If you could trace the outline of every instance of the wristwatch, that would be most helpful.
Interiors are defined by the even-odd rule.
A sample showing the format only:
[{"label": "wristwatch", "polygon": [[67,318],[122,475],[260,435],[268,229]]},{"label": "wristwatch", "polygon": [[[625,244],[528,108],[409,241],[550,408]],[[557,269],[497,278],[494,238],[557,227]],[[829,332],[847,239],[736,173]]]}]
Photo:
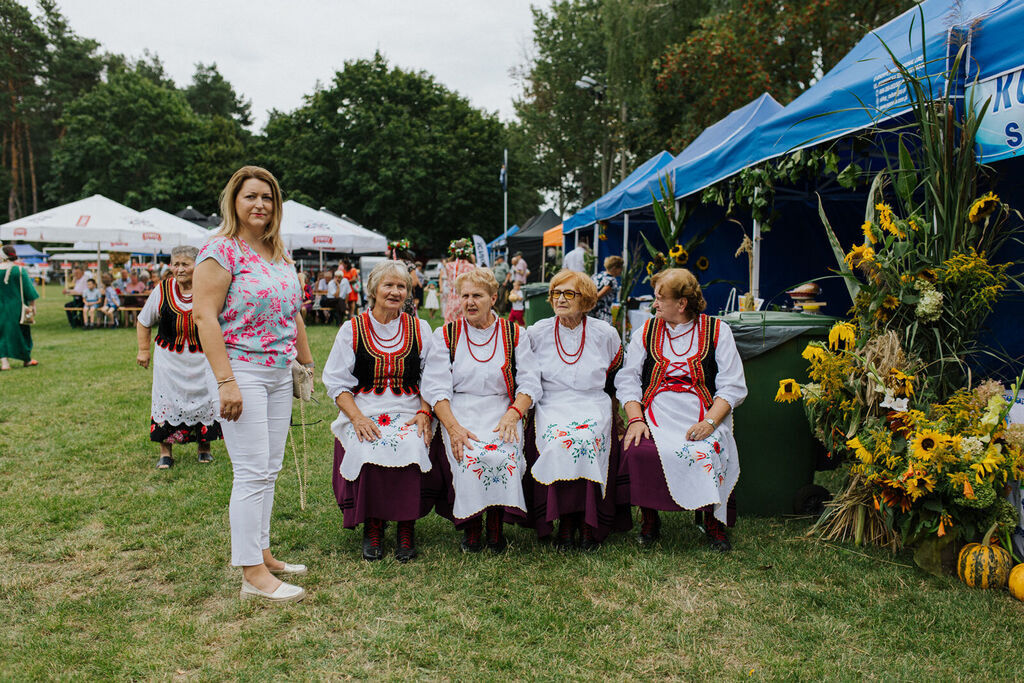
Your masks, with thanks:
[{"label": "wristwatch", "polygon": [[703,420],[713,427],[714,428],[716,427],[716,423],[712,418],[708,417]]}]

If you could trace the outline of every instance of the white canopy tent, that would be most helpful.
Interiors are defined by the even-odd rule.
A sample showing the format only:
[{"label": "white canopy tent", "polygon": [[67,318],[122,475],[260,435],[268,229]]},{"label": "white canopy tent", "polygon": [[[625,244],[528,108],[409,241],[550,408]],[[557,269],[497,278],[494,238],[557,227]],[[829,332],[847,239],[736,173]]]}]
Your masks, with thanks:
[{"label": "white canopy tent", "polygon": [[287,250],[305,249],[330,252],[359,253],[385,253],[387,246],[386,238],[359,226],[343,218],[311,208],[293,200],[288,200],[283,203],[281,233]]},{"label": "white canopy tent", "polygon": [[[210,233],[190,222],[154,207],[141,212],[140,216],[144,219],[147,230],[142,233],[142,239],[133,242],[125,241],[105,241],[101,243],[101,250],[151,254],[169,254],[175,247],[183,244],[197,247],[201,247],[209,237]],[[94,243],[81,241],[75,243],[74,249],[86,249],[94,247]]]},{"label": "white canopy tent", "polygon": [[0,225],[0,240],[19,240],[29,242],[89,242],[91,246],[104,241],[142,242],[147,229],[146,220],[137,211],[98,194],[90,197],[57,207]]}]

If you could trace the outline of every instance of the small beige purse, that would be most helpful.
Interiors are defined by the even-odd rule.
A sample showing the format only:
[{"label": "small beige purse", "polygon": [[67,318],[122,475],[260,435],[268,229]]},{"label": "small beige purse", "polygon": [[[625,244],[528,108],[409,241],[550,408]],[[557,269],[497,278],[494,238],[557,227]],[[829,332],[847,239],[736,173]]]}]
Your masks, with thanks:
[{"label": "small beige purse", "polygon": [[[24,304],[24,288],[22,275],[18,275],[19,288],[21,292],[21,314],[19,320],[19,325],[33,325],[36,321],[36,311],[34,306]],[[4,275],[4,284],[8,283],[12,273],[17,266],[11,266]]]},{"label": "small beige purse", "polygon": [[310,401],[312,397],[313,387],[313,369],[305,367],[293,359],[290,365],[293,383],[293,397],[306,402]]}]

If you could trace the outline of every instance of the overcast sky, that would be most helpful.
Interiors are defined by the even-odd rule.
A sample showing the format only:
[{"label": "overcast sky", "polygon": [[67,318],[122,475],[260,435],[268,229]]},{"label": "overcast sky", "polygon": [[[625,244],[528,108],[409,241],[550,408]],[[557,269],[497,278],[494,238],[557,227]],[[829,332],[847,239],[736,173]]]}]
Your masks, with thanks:
[{"label": "overcast sky", "polygon": [[[522,64],[530,49],[532,30],[531,5],[547,7],[551,0],[345,0],[174,0],[57,0],[75,33],[98,40],[106,50],[139,58],[145,48],[159,55],[168,73],[180,87],[190,82],[196,62],[216,63],[220,71],[242,96],[251,99],[257,128],[265,122],[268,109],[289,111],[301,105],[303,95],[311,93],[318,80],[326,85],[347,59],[370,58],[379,49],[392,64],[406,69],[427,71],[445,86],[468,98],[474,106],[499,114],[504,121],[513,117],[512,98],[518,90],[509,69]],[[20,1],[32,7],[31,0]]]}]

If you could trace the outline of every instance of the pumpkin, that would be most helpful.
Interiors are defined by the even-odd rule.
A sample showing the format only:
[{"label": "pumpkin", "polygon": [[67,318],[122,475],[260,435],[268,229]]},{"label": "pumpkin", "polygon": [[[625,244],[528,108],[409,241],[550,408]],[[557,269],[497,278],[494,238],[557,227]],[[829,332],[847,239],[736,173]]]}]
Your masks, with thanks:
[{"label": "pumpkin", "polygon": [[1009,590],[1012,596],[1019,600],[1024,601],[1024,564],[1019,564],[1012,569],[1009,575],[1008,584]]},{"label": "pumpkin", "polygon": [[1012,557],[1005,549],[991,545],[991,538],[999,523],[995,522],[984,535],[984,539],[982,543],[973,547],[966,548],[961,552],[958,564],[958,574],[964,583],[971,587],[988,588],[1002,587],[1006,585],[1012,564]]},{"label": "pumpkin", "polygon": [[980,544],[971,542],[963,546],[958,555],[957,562],[957,570],[958,576],[963,582],[964,577],[961,569],[964,557],[967,552],[972,549],[981,545]]}]

